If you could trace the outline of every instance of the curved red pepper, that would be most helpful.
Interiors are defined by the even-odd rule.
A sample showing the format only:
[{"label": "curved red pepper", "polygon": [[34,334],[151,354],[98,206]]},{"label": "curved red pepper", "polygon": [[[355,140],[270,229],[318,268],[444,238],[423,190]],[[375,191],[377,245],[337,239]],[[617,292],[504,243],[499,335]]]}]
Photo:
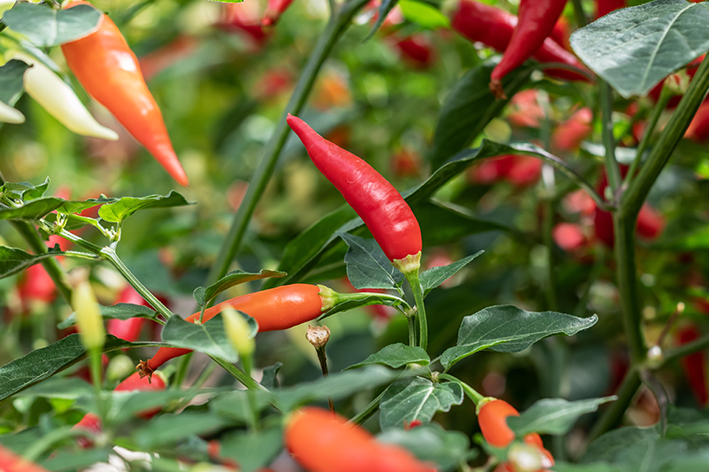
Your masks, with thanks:
[{"label": "curved red pepper", "polygon": [[494,69],[491,75],[490,88],[497,97],[504,97],[502,80],[508,73],[522,65],[528,59],[541,47],[552,32],[566,4],[566,0],[521,0],[518,12],[518,21],[502,59]]},{"label": "curved red pepper", "polygon": [[365,161],[320,136],[302,120],[289,114],[287,120],[289,125],[302,141],[315,165],[323,174],[340,192],[348,203],[362,219],[391,262],[395,263],[420,256],[422,242],[419,224],[409,206],[394,187]]},{"label": "curved red pepper", "polygon": [[[103,14],[97,31],[75,41],[66,43],[61,46],[68,66],[81,84],[91,96],[108,109],[116,118],[155,158],[180,185],[187,186],[189,182],[187,176],[178,159],[171,142],[160,110],[145,82],[138,60],[118,28],[110,18]],[[65,8],[89,3],[82,1],[72,1]]]},{"label": "curved red pepper", "polygon": [[[518,21],[516,16],[494,7],[471,0],[461,0],[451,22],[453,29],[470,40],[480,42],[499,51],[506,51]],[[543,42],[540,48],[533,54],[534,58],[543,63],[550,62],[561,62],[585,71],[586,67],[572,54],[559,45],[553,39],[547,38]],[[590,81],[586,76],[570,71],[558,69],[548,69],[544,71],[550,76],[568,80]]]}]

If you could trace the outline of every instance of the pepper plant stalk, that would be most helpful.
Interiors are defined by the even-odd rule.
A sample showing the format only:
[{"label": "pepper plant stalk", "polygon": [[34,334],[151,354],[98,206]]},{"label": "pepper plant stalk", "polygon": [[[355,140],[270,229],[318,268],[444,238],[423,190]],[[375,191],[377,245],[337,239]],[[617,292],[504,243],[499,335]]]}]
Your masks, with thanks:
[{"label": "pepper plant stalk", "polygon": [[424,301],[423,291],[419,279],[419,269],[417,268],[413,270],[405,272],[405,276],[411,287],[416,306],[416,311],[415,316],[418,321],[419,333],[419,347],[425,350],[427,349],[428,341],[428,327]]}]

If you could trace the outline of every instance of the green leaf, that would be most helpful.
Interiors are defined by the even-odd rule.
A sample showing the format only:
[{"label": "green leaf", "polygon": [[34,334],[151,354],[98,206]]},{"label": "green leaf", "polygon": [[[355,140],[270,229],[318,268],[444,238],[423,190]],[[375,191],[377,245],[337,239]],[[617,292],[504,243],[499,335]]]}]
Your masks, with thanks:
[{"label": "green leaf", "polygon": [[277,375],[279,371],[283,365],[281,362],[278,362],[273,365],[267,367],[263,369],[263,375],[261,380],[261,384],[266,388],[270,390],[281,388],[280,387]]},{"label": "green leaf", "polygon": [[414,0],[400,0],[399,4],[406,19],[410,20],[427,29],[450,28],[450,21],[441,11],[426,3],[419,2]]},{"label": "green leaf", "polygon": [[557,462],[554,466],[554,471],[557,472],[625,472],[624,470],[616,466],[605,463],[583,464],[577,464],[562,462]]},{"label": "green leaf", "polygon": [[[233,363],[238,362],[238,356],[227,336],[221,315],[217,315],[203,324],[197,324],[186,321],[178,316],[172,316],[166,324],[162,332],[162,340],[174,347],[189,349],[220,358]],[[246,316],[252,330],[249,336],[253,338],[258,332],[258,325],[254,319]]]},{"label": "green leaf", "polygon": [[[30,387],[48,378],[81,360],[85,357],[86,351],[81,342],[78,334],[72,334],[46,347],[32,351],[26,355],[0,367],[0,402],[12,395]],[[160,347],[166,345],[162,343],[142,342],[132,343],[122,340],[111,335],[107,335],[103,351],[108,352],[126,348],[141,347]]]},{"label": "green leaf", "polygon": [[595,462],[606,462],[611,463],[615,462],[617,457],[630,447],[635,444],[649,439],[653,441],[661,438],[656,428],[623,427],[611,431],[599,437],[590,444],[579,462],[586,465]]},{"label": "green leaf", "polygon": [[30,254],[18,248],[9,247],[0,245],[0,278],[8,277],[19,273],[31,266],[41,262],[43,260],[62,253],[50,250],[48,252],[37,255]]},{"label": "green leaf", "polygon": [[571,402],[560,398],[539,400],[517,417],[511,416],[506,419],[508,424],[518,437],[523,437],[527,434],[536,432],[542,434],[562,435],[568,432],[581,415],[596,411],[601,404],[617,400],[617,396],[589,399]]},{"label": "green leaf", "polygon": [[55,10],[46,4],[20,3],[4,14],[2,21],[11,29],[25,36],[30,42],[39,47],[51,47],[82,38],[97,30],[101,19],[102,13],[89,5],[80,5],[64,10]]},{"label": "green leaf", "polygon": [[[122,303],[111,306],[100,306],[101,316],[105,319],[114,319],[125,320],[133,318],[143,318],[152,320],[161,323],[163,322],[158,318],[159,314],[146,306]],[[69,316],[56,326],[60,329],[66,329],[76,324],[76,313],[72,312]]]},{"label": "green leaf", "polygon": [[[238,390],[222,394],[209,402],[210,411],[217,415],[226,417],[243,424],[249,424],[252,420],[252,406],[248,391],[244,390]],[[254,396],[256,409],[253,413],[258,414],[268,407],[267,396]]]},{"label": "green leaf", "polygon": [[376,32],[380,29],[390,12],[397,6],[398,0],[382,0],[378,10],[376,22],[363,42],[367,41],[373,37]]},{"label": "green leaf", "polygon": [[239,432],[230,435],[221,441],[221,445],[220,456],[236,460],[239,464],[239,470],[243,472],[254,472],[270,464],[283,448],[283,431],[280,425],[259,431]]},{"label": "green leaf", "polygon": [[409,430],[395,429],[390,429],[378,435],[377,440],[382,443],[394,444],[404,447],[414,454],[420,460],[426,462],[433,462],[437,465],[439,470],[445,471],[455,469],[462,462],[466,462],[472,459],[471,452],[477,455],[477,451],[469,451],[470,442],[466,434],[456,431],[446,431],[439,424],[434,423],[427,425],[421,425]]},{"label": "green leaf", "polygon": [[310,382],[304,382],[292,387],[261,394],[275,399],[284,410],[289,411],[302,404],[318,401],[323,401],[329,398],[336,400],[346,398],[355,393],[368,389],[372,389],[389,382],[398,376],[398,373],[380,366],[371,366],[361,369],[338,373],[332,373],[329,377]]},{"label": "green leaf", "polygon": [[448,412],[453,405],[460,405],[463,401],[463,390],[458,382],[435,383],[428,379],[419,377],[400,378],[387,388],[380,403],[380,425],[383,430],[394,428],[404,428],[405,424],[418,420],[425,424],[430,422],[434,414],[439,411]]},{"label": "green leaf", "polygon": [[[28,182],[7,182],[0,187],[0,193],[13,200],[21,200],[19,201],[31,200],[42,197],[48,188],[51,179],[47,178],[42,184],[36,186]],[[11,61],[7,64],[14,62],[19,62],[17,61]]]},{"label": "green leaf", "polygon": [[81,398],[91,398],[95,393],[95,388],[84,380],[74,377],[66,377],[62,378],[54,377],[33,386],[15,395],[15,398],[22,397],[34,397],[55,398],[69,400],[75,400]]},{"label": "green leaf", "polygon": [[20,220],[33,221],[44,217],[54,211],[65,214],[79,213],[84,210],[101,204],[107,201],[115,201],[115,199],[89,199],[85,201],[67,201],[63,199],[55,197],[42,197],[30,201],[19,207],[8,207],[0,203],[0,220]]},{"label": "green leaf", "polygon": [[430,291],[439,286],[449,278],[454,275],[465,266],[485,251],[481,250],[474,254],[463,259],[446,266],[434,267],[420,274],[419,280],[425,295],[427,295]]},{"label": "green leaf", "polygon": [[709,50],[709,5],[702,3],[695,4],[682,0],[658,0],[644,4],[615,11],[576,31],[570,38],[572,48],[585,64],[612,86],[621,96],[628,98],[635,95],[643,96],[668,75],[687,64]]},{"label": "green leaf", "polygon": [[[499,61],[499,57],[478,65],[464,74],[446,96],[436,126],[432,148],[429,153],[428,158],[434,169],[439,167],[448,159],[471,144],[474,140],[493,119],[501,113],[509,100],[497,99],[489,89],[490,77],[492,71]],[[519,91],[528,81],[533,69],[528,67],[521,67],[508,74],[503,80],[505,91],[509,98]]]},{"label": "green leaf", "polygon": [[107,416],[113,424],[119,424],[130,420],[135,417],[138,413],[168,406],[172,402],[189,400],[198,395],[211,396],[217,395],[221,391],[216,389],[203,389],[194,388],[185,390],[179,389],[171,389],[156,391],[150,391],[112,392],[110,406]]},{"label": "green leaf", "polygon": [[83,470],[89,468],[90,466],[100,462],[108,462],[109,455],[112,451],[111,448],[94,448],[96,449],[74,451],[70,452],[63,451],[59,451],[53,454],[45,461],[39,465],[50,471],[57,472]]},{"label": "green leaf", "polygon": [[358,289],[385,289],[396,288],[403,280],[403,274],[393,267],[381,248],[374,239],[365,239],[345,233],[339,234],[349,247],[345,259],[348,277],[353,286]]},{"label": "green leaf", "polygon": [[447,203],[432,200],[413,204],[412,209],[422,229],[422,238],[424,247],[442,245],[457,241],[467,236],[494,231],[513,232],[511,228],[500,223],[479,218],[475,216],[466,208],[446,202]]},{"label": "green leaf", "polygon": [[105,221],[113,223],[121,223],[138,210],[173,207],[179,206],[192,205],[182,195],[172,190],[167,196],[153,195],[142,197],[122,197],[113,203],[105,204],[99,209],[99,216]]},{"label": "green leaf", "polygon": [[15,100],[23,90],[23,76],[29,65],[22,61],[16,60],[10,60],[4,65],[0,67],[0,100],[9,106],[13,106]]},{"label": "green leaf", "polygon": [[201,435],[216,431],[230,424],[230,419],[206,412],[195,412],[187,411],[179,414],[169,415],[163,415],[153,419],[144,426],[136,430],[133,436],[135,443],[149,450],[159,446],[169,444],[192,435]]},{"label": "green leaf", "polygon": [[200,306],[204,306],[224,291],[234,286],[256,280],[268,278],[280,278],[285,277],[287,273],[280,271],[265,270],[263,269],[258,273],[251,273],[238,269],[230,272],[218,281],[206,288],[202,287],[197,287],[194,291],[193,295],[195,299]]},{"label": "green leaf", "polygon": [[380,364],[396,369],[400,368],[406,365],[414,363],[424,365],[430,364],[430,358],[424,349],[419,347],[409,346],[399,343],[394,343],[386,346],[376,353],[371,355],[361,362],[348,367],[347,369],[353,369],[367,365]]},{"label": "green leaf", "polygon": [[472,315],[466,316],[461,325],[456,346],[449,348],[442,354],[441,363],[447,369],[462,359],[484,349],[490,348],[499,352],[520,352],[545,337],[562,333],[571,336],[594,325],[599,318],[595,315],[585,318],[580,318],[565,314],[554,312],[529,312],[510,305],[500,305],[486,308]]},{"label": "green leaf", "polygon": [[395,307],[404,304],[404,300],[396,296],[386,294],[370,292],[361,292],[349,294],[339,294],[338,297],[342,299],[337,301],[334,306],[320,316],[317,321],[321,321],[337,313],[347,311],[366,306],[373,305],[382,305]]}]

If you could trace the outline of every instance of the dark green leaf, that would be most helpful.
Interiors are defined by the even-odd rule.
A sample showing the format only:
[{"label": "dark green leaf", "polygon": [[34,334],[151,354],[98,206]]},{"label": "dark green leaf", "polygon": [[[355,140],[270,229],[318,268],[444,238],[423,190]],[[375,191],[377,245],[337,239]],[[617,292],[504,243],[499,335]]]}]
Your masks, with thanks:
[{"label": "dark green leaf", "polygon": [[95,388],[84,380],[74,377],[65,377],[63,378],[53,377],[29,388],[17,394],[16,397],[36,397],[55,398],[73,400],[84,397],[90,397],[95,394]]},{"label": "dark green leaf", "polygon": [[[227,417],[242,424],[249,424],[252,420],[252,406],[248,391],[244,390],[238,390],[222,394],[209,402],[210,411],[217,415]],[[254,403],[257,409],[254,413],[258,414],[268,406],[267,397],[262,395],[254,395]]]},{"label": "dark green leaf", "polygon": [[441,357],[441,363],[447,369],[460,360],[481,350],[489,348],[499,352],[520,352],[545,337],[562,333],[571,336],[594,325],[598,319],[596,315],[586,318],[580,318],[565,314],[554,312],[529,312],[510,305],[500,305],[486,308],[472,315],[466,316],[462,322],[458,337],[457,345],[446,350]]},{"label": "dark green leaf", "polygon": [[30,42],[39,47],[51,47],[82,38],[95,31],[98,27],[102,13],[89,5],[80,5],[64,10],[55,10],[46,4],[18,3],[2,17],[3,22],[11,29],[25,36]]},{"label": "dark green leaf", "polygon": [[435,288],[439,286],[449,278],[454,275],[465,266],[485,251],[482,250],[474,254],[463,259],[446,266],[434,267],[420,274],[419,280],[425,295]]},{"label": "dark green leaf", "polygon": [[279,371],[283,365],[281,362],[278,362],[273,365],[267,367],[263,369],[263,375],[261,380],[261,384],[266,388],[270,390],[276,389],[280,387],[277,375]]},{"label": "dark green leaf", "polygon": [[601,404],[617,400],[615,396],[583,400],[572,402],[559,398],[538,400],[532,406],[517,417],[512,416],[507,418],[507,422],[511,429],[516,433],[518,437],[522,437],[529,433],[537,432],[543,434],[561,435],[567,433],[581,415],[596,411]]},{"label": "dark green leaf", "polygon": [[230,424],[230,419],[204,412],[188,412],[172,415],[166,415],[160,416],[152,420],[144,426],[140,428],[134,433],[134,437],[137,444],[149,450],[161,445],[169,444],[186,437],[196,434],[206,434],[220,429]]},{"label": "dark green leaf", "polygon": [[460,463],[471,459],[469,450],[470,442],[466,435],[457,431],[446,431],[440,425],[434,423],[427,425],[422,425],[409,430],[395,429],[389,429],[376,437],[381,443],[396,444],[406,448],[411,452],[421,461],[432,462],[436,463],[439,470],[447,471],[458,467]]},{"label": "dark green leaf", "polygon": [[118,424],[128,421],[136,416],[140,412],[150,411],[152,409],[166,407],[172,402],[189,400],[193,398],[197,395],[215,395],[219,393],[219,390],[200,389],[195,388],[186,390],[178,389],[173,389],[154,391],[113,392],[107,416],[113,424]]},{"label": "dark green leaf", "polygon": [[48,459],[39,465],[50,471],[54,472],[73,471],[86,469],[90,466],[100,462],[107,462],[110,453],[112,452],[110,448],[98,448],[94,449],[68,452],[61,451],[51,455]]},{"label": "dark green leaf", "polygon": [[706,3],[693,4],[683,0],[657,0],[639,6],[617,10],[576,31],[570,38],[571,46],[583,62],[606,81],[626,99],[634,95],[643,96],[668,75],[685,65],[709,50],[709,7]]},{"label": "dark green leaf", "polygon": [[268,278],[280,278],[284,277],[288,274],[280,271],[262,270],[258,273],[251,273],[238,269],[230,272],[218,281],[206,288],[202,287],[197,287],[194,291],[193,295],[199,305],[203,306],[209,302],[221,293],[231,287],[241,284],[256,280]]},{"label": "dark green leaf", "polygon": [[272,427],[262,431],[240,432],[230,435],[221,442],[221,450],[220,455],[223,457],[228,457],[238,461],[240,469],[238,470],[245,472],[254,472],[270,464],[275,457],[283,448],[283,433],[282,429],[279,425],[278,427]]},{"label": "dark green leaf", "polygon": [[[122,303],[111,306],[100,306],[101,315],[105,319],[115,319],[126,320],[132,318],[144,318],[159,322],[158,313],[146,306]],[[76,313],[72,312],[68,317],[56,326],[60,329],[65,329],[76,324]]]},{"label": "dark green leaf", "polygon": [[385,392],[380,404],[380,425],[383,430],[394,428],[404,428],[405,424],[417,420],[425,424],[430,422],[434,414],[439,411],[448,412],[453,405],[460,405],[463,401],[463,390],[458,382],[435,383],[428,379],[420,377],[410,377],[399,379],[389,386]]},{"label": "dark green leaf", "polygon": [[17,274],[23,271],[29,267],[38,263],[45,259],[58,255],[57,252],[51,251],[37,255],[30,254],[20,249],[0,245],[0,279]]},{"label": "dark green leaf", "polygon": [[158,208],[162,208],[191,205],[182,195],[172,190],[167,196],[153,195],[142,197],[123,197],[112,203],[102,205],[99,211],[99,215],[104,221],[115,223],[121,223],[138,210]]},{"label": "dark green leaf", "polygon": [[64,200],[53,197],[46,197],[33,200],[19,207],[10,207],[0,204],[0,220],[27,220],[31,221],[41,218],[62,206]]},{"label": "dark green leaf", "polygon": [[349,248],[345,257],[348,277],[353,286],[358,289],[368,289],[372,288],[383,289],[394,288],[403,281],[403,274],[393,267],[381,248],[374,239],[365,239],[345,233],[339,234],[347,244]]},{"label": "dark green leaf", "polygon": [[624,470],[617,466],[604,463],[582,464],[577,464],[562,462],[557,462],[554,467],[554,472],[625,472]]},{"label": "dark green leaf", "polygon": [[399,4],[406,19],[414,22],[424,28],[429,29],[450,28],[450,20],[438,10],[431,5],[413,0],[400,0]]},{"label": "dark green leaf", "polygon": [[511,228],[497,222],[482,219],[471,214],[470,210],[451,204],[431,200],[414,204],[412,209],[422,229],[422,238],[424,247],[442,245],[457,241],[467,236],[494,231],[512,232]]},{"label": "dark green leaf", "polygon": [[376,353],[371,355],[361,362],[347,368],[349,369],[358,368],[366,365],[379,364],[385,365],[392,368],[397,369],[406,365],[414,363],[424,365],[430,364],[430,358],[424,349],[419,347],[409,346],[399,343],[388,345]]},{"label": "dark green leaf", "polygon": [[23,76],[29,65],[22,61],[16,60],[10,60],[4,65],[0,67],[0,101],[8,105],[12,106],[16,98],[23,91]]},{"label": "dark green leaf", "polygon": [[[490,74],[498,62],[497,58],[476,66],[461,77],[452,90],[447,94],[437,123],[433,141],[433,145],[428,157],[434,169],[439,167],[450,158],[471,144],[475,138],[479,135],[492,119],[500,114],[509,100],[496,99],[489,89]],[[528,67],[522,67],[508,74],[503,80],[505,91],[510,98],[528,82],[533,69]]]},{"label": "dark green leaf", "polygon": [[[238,361],[238,356],[226,334],[221,314],[216,316],[203,324],[197,324],[186,321],[178,316],[171,317],[166,324],[162,332],[163,341],[175,347],[190,349],[223,359],[233,363]],[[247,317],[252,330],[251,337],[255,336],[258,331],[258,325],[252,317]]]},{"label": "dark green leaf", "polygon": [[374,25],[367,36],[364,40],[365,42],[372,38],[375,33],[379,30],[389,14],[394,8],[397,4],[398,0],[383,0],[380,5],[378,11],[377,15],[377,19]]}]

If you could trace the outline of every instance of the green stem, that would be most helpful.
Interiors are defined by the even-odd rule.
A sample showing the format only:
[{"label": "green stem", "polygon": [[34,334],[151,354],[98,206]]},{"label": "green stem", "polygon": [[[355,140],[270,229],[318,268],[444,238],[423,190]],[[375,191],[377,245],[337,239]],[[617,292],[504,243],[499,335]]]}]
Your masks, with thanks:
[{"label": "green stem", "polygon": [[[259,430],[259,412],[256,400],[255,394],[255,390],[251,389],[247,389],[247,397],[251,414],[251,426],[253,430]],[[252,379],[251,375],[252,371],[253,359],[251,354],[240,357],[244,368],[245,375]]]},{"label": "green stem", "polygon": [[169,319],[174,314],[158,300],[135,276],[120,259],[112,246],[108,246],[101,249],[100,253],[103,258],[111,262],[114,266],[136,291],[159,313],[167,319]]},{"label": "green stem", "polygon": [[471,387],[466,383],[453,376],[449,374],[442,373],[437,376],[441,379],[448,380],[454,382],[459,383],[463,389],[465,393],[471,400],[477,406],[485,397],[481,394]]},{"label": "green stem", "polygon": [[615,141],[613,133],[612,111],[613,93],[611,86],[604,82],[599,80],[599,87],[601,111],[602,129],[602,140],[605,150],[605,166],[609,184],[614,196],[621,183],[621,175],[619,166],[615,156]]},{"label": "green stem", "polygon": [[407,316],[408,331],[409,345],[413,347],[416,345],[416,336],[415,315],[411,314]]},{"label": "green stem", "polygon": [[636,155],[630,167],[623,183],[624,190],[628,188],[639,165],[642,160],[642,157],[647,147],[654,130],[661,115],[672,97],[668,87],[663,87],[660,97],[654,109],[650,120],[639,144],[637,148]]},{"label": "green stem", "polygon": [[571,0],[574,9],[574,13],[578,28],[581,28],[587,25],[586,15],[583,9],[582,2],[581,0]]},{"label": "green stem", "polygon": [[351,418],[349,422],[356,425],[360,425],[367,421],[370,417],[374,415],[378,409],[384,394],[384,391],[373,400],[369,403],[365,409],[355,416]]},{"label": "green stem", "polygon": [[310,56],[287,106],[267,147],[264,155],[251,179],[248,189],[240,206],[234,217],[228,234],[224,240],[209,276],[209,283],[215,282],[226,274],[231,263],[240,247],[249,222],[262,195],[274,171],[279,156],[288,136],[290,130],[286,123],[286,118],[289,113],[297,115],[304,105],[322,65],[328,57],[336,43],[348,27],[355,14],[366,4],[369,0],[351,0],[344,4],[338,13],[332,17],[314,50]]},{"label": "green stem", "polygon": [[424,298],[422,288],[419,279],[419,273],[418,269],[406,273],[405,275],[411,287],[416,306],[416,313],[415,315],[418,321],[419,333],[419,345],[422,349],[427,350],[428,340],[428,327],[427,318],[425,310]]},{"label": "green stem", "polygon": [[102,358],[103,352],[101,348],[97,349],[91,349],[89,352],[90,369],[92,381],[97,392],[101,392],[102,382]]},{"label": "green stem", "polygon": [[625,411],[631,403],[634,396],[641,384],[639,372],[636,368],[631,368],[626,375],[617,393],[618,399],[611,404],[591,430],[587,439],[589,443],[617,425],[623,417]]},{"label": "green stem", "polygon": [[697,352],[709,348],[709,334],[692,342],[680,346],[667,352],[664,358],[662,366]]},{"label": "green stem", "polygon": [[193,350],[182,357],[178,369],[176,373],[175,379],[172,384],[172,388],[178,389],[181,387],[185,379],[191,359],[193,355]]},{"label": "green stem", "polygon": [[216,357],[210,356],[214,361],[223,368],[249,390],[269,391],[245,372],[234,365],[226,361]]}]

